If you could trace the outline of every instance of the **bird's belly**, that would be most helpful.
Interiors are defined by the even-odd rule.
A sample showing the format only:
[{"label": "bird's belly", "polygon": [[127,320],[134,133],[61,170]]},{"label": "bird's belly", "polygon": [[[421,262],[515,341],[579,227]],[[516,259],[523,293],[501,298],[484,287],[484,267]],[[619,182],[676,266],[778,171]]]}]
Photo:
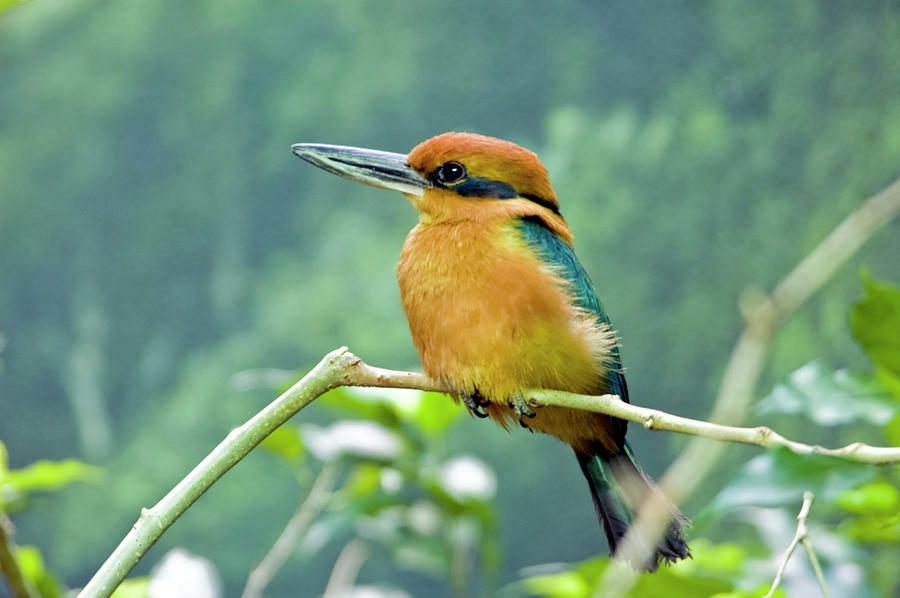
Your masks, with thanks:
[{"label": "bird's belly", "polygon": [[609,335],[599,330],[595,321],[577,310],[561,285],[531,260],[514,255],[493,255],[490,250],[474,255],[448,256],[439,261],[434,259],[402,262],[399,272],[401,295],[414,342],[427,374],[448,384],[462,393],[472,394],[477,390],[485,399],[506,403],[510,397],[527,388],[549,388],[579,392],[598,392],[604,379],[603,356],[610,343]]},{"label": "bird's belly", "polygon": [[[533,388],[555,389],[595,395],[605,390],[605,364],[614,341],[610,332],[599,327],[595,319],[577,309],[564,284],[531,257],[484,241],[484,234],[473,235],[468,242],[455,243],[454,250],[434,251],[435,243],[442,242],[445,248],[455,239],[445,234],[430,240],[427,231],[418,230],[407,239],[398,270],[401,296],[414,342],[427,375],[446,384],[458,394],[478,395],[490,403],[485,410],[501,424],[510,416],[509,400]],[[613,450],[608,417],[571,409],[547,407],[539,409],[535,418],[526,422],[533,430],[549,433],[576,447],[586,447],[586,443],[599,441]]]},{"label": "bird's belly", "polygon": [[[546,388],[589,394],[601,393],[605,387],[603,372],[584,350],[584,339],[579,339],[567,329],[559,330],[537,316],[531,321],[513,323],[488,311],[444,309],[445,317],[425,334],[414,334],[426,372],[429,376],[440,380],[461,394],[478,395],[489,403],[484,409],[493,419],[505,427],[517,419],[509,403],[513,397],[527,398],[527,389]],[[597,441],[613,453],[618,449],[612,437],[608,418],[591,412],[551,406],[535,409],[535,416],[524,423],[532,430],[553,435],[584,452],[595,451]]]}]

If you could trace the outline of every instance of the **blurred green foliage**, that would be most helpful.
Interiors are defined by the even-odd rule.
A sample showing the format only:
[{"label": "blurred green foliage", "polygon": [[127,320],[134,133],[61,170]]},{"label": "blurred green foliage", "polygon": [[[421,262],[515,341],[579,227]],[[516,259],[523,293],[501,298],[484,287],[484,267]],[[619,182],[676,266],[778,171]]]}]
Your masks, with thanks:
[{"label": "blurred green foliage", "polygon": [[854,336],[886,376],[892,377],[896,382],[900,381],[900,347],[897,343],[897,335],[900,330],[900,290],[895,286],[874,281],[869,275],[863,275],[863,281],[866,295],[854,307],[849,316]]},{"label": "blurred green foliage", "polygon": [[[297,428],[283,428],[282,436],[292,434],[294,439],[290,444],[316,456],[319,461],[340,463],[347,471],[342,488],[336,490],[317,530],[318,548],[327,536],[351,529],[361,537],[382,545],[397,567],[434,577],[459,596],[484,594],[497,583],[498,552],[493,501],[496,484],[493,472],[476,457],[448,454],[443,437],[462,412],[439,394],[409,391],[335,389],[318,401],[346,418],[326,427],[305,424]],[[297,462],[297,448],[285,452],[285,441],[277,446],[265,445],[292,462]],[[473,584],[479,579],[482,587],[476,593]]]},{"label": "blurred green foliage", "polygon": [[[8,461],[8,452],[4,443],[0,441],[0,525],[6,530],[2,535],[13,542],[14,531],[7,518],[7,514],[23,510],[42,493],[58,491],[77,481],[96,481],[101,471],[74,459],[68,459],[58,462],[43,460],[19,469],[10,469]],[[61,585],[52,572],[46,567],[41,550],[34,546],[17,546],[12,545],[1,547],[9,550],[21,573],[21,577],[44,598],[58,598],[63,596]],[[0,592],[6,591],[6,580],[0,577]]]},{"label": "blurred green foliage", "polygon": [[[536,151],[548,166],[578,250],[620,332],[632,395],[638,403],[703,418],[740,321],[735,300],[747,286],[769,287],[865,197],[900,175],[900,14],[895,3],[605,2],[528,3],[518,9],[466,0],[456,3],[282,3],[42,0],[14,5],[0,15],[0,428],[14,471],[43,460],[75,458],[104,468],[106,476],[69,464],[69,475],[90,481],[34,496],[16,517],[19,541],[41,547],[49,569],[71,586],[84,583],[133,522],[140,507],[152,504],[230,430],[272,397],[271,384],[248,384],[242,373],[285,381],[281,368],[300,371],[343,343],[373,364],[410,369],[417,365],[391,274],[403,237],[416,218],[401,197],[346,183],[298,163],[287,148],[295,141],[321,141],[404,151],[430,135],[456,128],[509,138]],[[492,429],[433,396],[400,410],[344,393],[353,419],[374,422],[399,437],[410,491],[453,521],[460,506],[431,485],[431,468],[459,453],[478,456],[498,475],[495,509],[474,518],[475,541],[499,584],[517,579],[524,568],[546,562],[592,563],[605,550],[584,483],[568,451],[547,438]],[[852,267],[842,272],[786,328],[774,347],[766,381],[775,387],[753,418],[799,440],[832,444],[859,440],[900,444],[895,324],[900,229],[896,223],[864,249],[860,259],[881,281],[864,278],[864,299],[846,316],[861,289]],[[750,569],[740,591],[765,584],[789,535],[803,485],[819,490],[812,520],[828,526],[825,561],[834,580],[849,580],[854,596],[889,595],[897,588],[893,468],[851,467],[740,449],[688,510],[713,552],[738,535]],[[313,462],[303,434],[292,427],[236,468],[171,529],[135,573],[142,575],[171,547],[183,545],[214,560],[231,596],[285,524],[310,481],[291,474]],[[419,596],[447,594],[448,565],[397,573],[398,553],[390,548],[371,556],[360,578],[405,587]],[[335,537],[312,553],[293,558],[272,585],[273,596],[324,585],[344,538]],[[650,471],[662,469],[680,439],[632,430],[632,443]],[[334,395],[304,412],[302,422],[326,431],[335,424]],[[381,496],[374,472],[396,466],[389,460],[355,464],[353,481]],[[413,553],[446,558],[449,544],[413,544]],[[492,573],[470,587],[489,588]],[[713,575],[720,588],[737,584]]]},{"label": "blurred green foliage", "polygon": [[85,464],[75,459],[68,459],[56,462],[44,460],[29,465],[20,469],[10,469],[8,459],[8,448],[0,441],[0,511],[11,512],[23,509],[31,493],[58,490],[75,481],[96,481],[101,473],[99,469]]},{"label": "blurred green foliage", "polygon": [[[714,598],[757,598],[769,590],[767,585],[758,585],[743,589],[737,588],[747,563],[747,556],[741,547],[732,543],[715,545],[703,540],[693,543],[692,550],[694,558],[662,569],[655,574],[642,576],[628,596],[643,598],[695,598],[700,596]],[[537,575],[524,580],[523,584],[530,595],[552,598],[590,598],[594,596],[598,581],[610,564],[608,559],[595,558],[579,564],[575,567],[556,573]],[[786,595],[779,590],[774,594],[775,598],[782,598]]]},{"label": "blurred green foliage", "polygon": [[16,559],[24,577],[29,580],[37,592],[44,598],[61,598],[65,595],[61,588],[61,584],[47,568],[40,550],[33,546],[24,546],[17,548]]}]

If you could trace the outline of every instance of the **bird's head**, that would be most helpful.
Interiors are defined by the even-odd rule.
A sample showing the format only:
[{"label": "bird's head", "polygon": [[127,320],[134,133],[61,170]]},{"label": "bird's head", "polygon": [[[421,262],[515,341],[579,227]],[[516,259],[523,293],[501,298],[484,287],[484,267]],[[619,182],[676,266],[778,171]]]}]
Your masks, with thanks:
[{"label": "bird's head", "polygon": [[297,144],[291,147],[297,156],[339,176],[378,187],[400,191],[407,196],[420,213],[423,220],[434,220],[478,218],[483,213],[500,211],[519,216],[535,216],[558,223],[563,226],[556,197],[550,184],[546,169],[534,153],[511,142],[476,134],[448,132],[422,142],[406,155],[351,147],[316,144]]}]

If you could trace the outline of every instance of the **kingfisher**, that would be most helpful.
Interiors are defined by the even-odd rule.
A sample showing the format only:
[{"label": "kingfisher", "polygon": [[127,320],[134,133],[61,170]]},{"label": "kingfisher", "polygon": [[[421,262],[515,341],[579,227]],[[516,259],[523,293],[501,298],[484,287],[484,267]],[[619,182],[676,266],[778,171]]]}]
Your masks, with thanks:
[{"label": "kingfisher", "polygon": [[[635,518],[636,510],[648,492],[662,492],[638,464],[626,438],[626,421],[590,411],[548,405],[531,409],[527,400],[528,389],[549,389],[589,395],[614,394],[629,402],[617,337],[588,275],[574,253],[572,232],[563,218],[546,169],[534,153],[511,142],[472,133],[447,132],[423,141],[406,154],[335,145],[303,143],[292,145],[293,154],[333,174],[368,185],[401,192],[419,212],[419,222],[406,237],[397,269],[401,298],[413,340],[426,375],[452,390],[453,401],[462,401],[474,416],[492,419],[505,428],[516,422],[532,431],[550,434],[572,447],[588,486],[612,556]],[[673,504],[668,530],[646,562],[631,564],[653,572],[659,564],[691,556],[681,530],[687,521]]]}]

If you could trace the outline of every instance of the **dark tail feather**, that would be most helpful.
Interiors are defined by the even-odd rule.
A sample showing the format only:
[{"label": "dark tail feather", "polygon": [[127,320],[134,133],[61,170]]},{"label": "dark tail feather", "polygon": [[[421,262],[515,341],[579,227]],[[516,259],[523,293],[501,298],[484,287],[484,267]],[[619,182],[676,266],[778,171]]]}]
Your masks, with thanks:
[{"label": "dark tail feather", "polygon": [[[619,542],[623,539],[635,517],[636,506],[640,504],[647,492],[660,492],[659,488],[635,461],[627,444],[623,453],[590,455],[576,451],[577,460],[589,484],[596,511],[608,539],[611,555],[615,555]],[[671,504],[672,523],[648,562],[633,565],[654,572],[661,561],[671,562],[692,556],[681,532],[682,527],[690,522]]]}]

